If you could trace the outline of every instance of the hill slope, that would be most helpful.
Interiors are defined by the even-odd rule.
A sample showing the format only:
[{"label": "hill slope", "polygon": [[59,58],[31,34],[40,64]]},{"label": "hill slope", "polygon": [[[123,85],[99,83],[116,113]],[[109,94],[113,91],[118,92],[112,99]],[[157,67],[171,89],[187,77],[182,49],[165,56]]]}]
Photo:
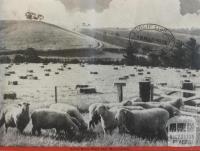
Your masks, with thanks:
[{"label": "hill slope", "polygon": [[42,22],[34,21],[7,21],[1,20],[0,23],[0,51],[7,50],[24,50],[31,47],[38,50],[58,50],[69,49],[90,48],[94,48],[98,47],[98,43],[95,39],[82,35],[79,34],[54,25]]}]

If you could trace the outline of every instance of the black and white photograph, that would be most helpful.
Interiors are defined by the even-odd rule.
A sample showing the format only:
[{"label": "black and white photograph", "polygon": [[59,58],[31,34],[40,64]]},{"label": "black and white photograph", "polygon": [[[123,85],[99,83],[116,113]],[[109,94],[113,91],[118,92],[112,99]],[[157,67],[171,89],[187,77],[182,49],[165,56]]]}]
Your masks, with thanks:
[{"label": "black and white photograph", "polygon": [[65,0],[0,0],[0,146],[51,147],[99,147],[120,146],[127,147],[148,146],[191,147],[200,146],[200,0]]}]

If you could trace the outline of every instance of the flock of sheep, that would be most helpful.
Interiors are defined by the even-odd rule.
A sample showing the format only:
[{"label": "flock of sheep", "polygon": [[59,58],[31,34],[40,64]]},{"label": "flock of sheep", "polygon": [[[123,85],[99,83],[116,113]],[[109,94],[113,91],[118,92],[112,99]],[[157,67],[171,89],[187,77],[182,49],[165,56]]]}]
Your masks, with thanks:
[{"label": "flock of sheep", "polygon": [[106,134],[112,134],[116,128],[120,134],[127,133],[131,135],[135,135],[140,137],[167,140],[167,133],[166,124],[168,119],[181,114],[180,109],[184,104],[181,99],[173,100],[168,102],[162,103],[142,102],[140,98],[129,101],[124,101],[120,103],[95,103],[90,105],[88,110],[89,112],[89,121],[90,122],[86,123],[83,117],[77,108],[77,107],[67,104],[59,103],[50,105],[48,108],[35,109],[30,115],[29,107],[30,103],[25,103],[19,104],[15,106],[9,106],[2,109],[0,115],[0,127],[5,126],[5,131],[7,132],[9,127],[16,128],[22,133],[30,121],[32,122],[32,135],[41,135],[41,129],[47,130],[48,129],[55,129],[57,135],[63,134],[68,137],[77,136],[81,134],[89,131],[93,131],[93,129],[97,124],[101,123],[105,135]]}]

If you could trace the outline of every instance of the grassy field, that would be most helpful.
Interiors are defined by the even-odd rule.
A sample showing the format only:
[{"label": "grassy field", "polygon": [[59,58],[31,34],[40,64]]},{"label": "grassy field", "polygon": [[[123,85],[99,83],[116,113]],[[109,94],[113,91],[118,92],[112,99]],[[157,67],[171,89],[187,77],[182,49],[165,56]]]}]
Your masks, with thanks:
[{"label": "grassy field", "polygon": [[[177,69],[169,68],[151,68],[134,66],[90,65],[86,64],[83,68],[78,64],[69,64],[65,67],[61,64],[55,64],[51,63],[47,65],[39,64],[21,64],[17,65],[15,64],[8,69],[7,70],[8,64],[0,64],[0,100],[1,108],[11,104],[16,104],[20,102],[30,102],[30,112],[38,108],[47,108],[54,103],[55,98],[54,89],[56,85],[58,88],[58,102],[67,103],[75,105],[83,112],[83,116],[86,122],[88,122],[89,118],[87,111],[90,104],[97,102],[118,102],[117,93],[117,89],[114,85],[115,82],[120,82],[119,78],[125,76],[130,77],[126,80],[122,80],[127,84],[124,90],[124,100],[129,100],[139,95],[139,87],[138,82],[147,77],[151,76],[154,83],[167,83],[168,87],[181,88],[181,81],[185,79],[189,79],[198,85],[200,78],[200,71],[191,70],[192,74],[196,74],[196,77],[190,77],[183,68],[179,70],[181,71],[177,73]],[[128,135],[119,135],[117,132],[110,136],[111,135],[103,136],[102,129],[99,125],[94,131],[96,132],[89,132],[71,140],[64,138],[59,138],[56,136],[54,131],[42,131],[43,135],[41,137],[31,136],[31,130],[32,126],[30,121],[23,135],[19,134],[15,129],[10,129],[6,135],[3,126],[0,130],[0,146],[22,146],[26,145],[31,146],[103,146],[148,146],[167,145],[167,143],[154,140],[146,140]],[[86,84],[96,89],[98,93],[88,95],[79,93],[79,90],[74,87],[79,84]],[[3,100],[3,93],[15,92],[17,95],[17,99],[13,100]],[[18,85],[8,85],[9,81],[18,81]],[[138,75],[137,69],[143,68],[143,75]],[[6,77],[5,74],[11,71],[16,72]],[[199,128],[197,137],[198,139],[197,145],[200,145],[199,132]],[[27,79],[20,79],[19,76],[27,76]],[[183,73],[187,75],[187,78],[182,77]],[[158,90],[155,90],[156,93],[164,93]],[[175,94],[176,97],[180,97],[182,94]],[[98,72],[98,74],[90,74],[90,72]],[[31,77],[39,77],[36,81]],[[44,75],[49,72],[49,77]],[[114,70],[114,67],[118,67],[118,70]],[[59,68],[63,68],[63,71],[60,71]],[[29,70],[33,70],[31,74]],[[54,73],[58,71],[58,75]],[[150,75],[146,73],[150,71]],[[130,75],[135,74],[135,77]],[[198,88],[196,92],[199,92]]]},{"label": "grassy field", "polygon": [[0,20],[0,49],[1,51],[6,50],[6,51],[13,50],[25,50],[28,48],[33,48],[37,50],[62,50],[66,49],[94,48],[98,46],[98,42],[94,39],[71,31],[48,23],[35,21],[19,21],[9,20],[11,21]]}]

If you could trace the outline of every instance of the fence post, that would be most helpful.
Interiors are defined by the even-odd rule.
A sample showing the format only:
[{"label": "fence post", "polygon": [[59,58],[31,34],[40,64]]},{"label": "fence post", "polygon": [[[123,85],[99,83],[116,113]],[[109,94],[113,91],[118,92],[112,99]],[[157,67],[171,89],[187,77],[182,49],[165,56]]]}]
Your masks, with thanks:
[{"label": "fence post", "polygon": [[117,86],[118,96],[119,102],[122,102],[123,100],[123,86],[126,86],[126,83],[114,83],[115,86]]},{"label": "fence post", "polygon": [[57,103],[57,86],[55,86],[55,103]]}]

